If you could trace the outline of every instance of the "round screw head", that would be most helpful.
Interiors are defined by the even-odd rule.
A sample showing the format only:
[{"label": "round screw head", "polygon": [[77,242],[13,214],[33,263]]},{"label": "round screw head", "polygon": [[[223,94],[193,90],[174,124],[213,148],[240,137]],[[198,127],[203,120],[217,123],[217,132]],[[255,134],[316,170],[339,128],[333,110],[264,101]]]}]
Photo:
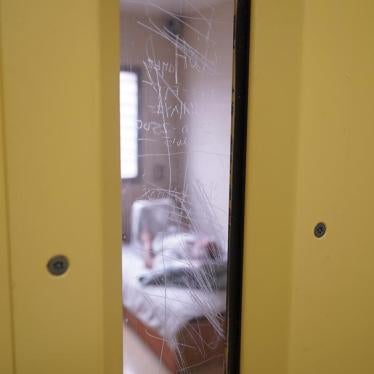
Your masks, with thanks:
[{"label": "round screw head", "polygon": [[315,237],[320,238],[324,236],[326,232],[327,228],[325,223],[321,222],[318,222],[314,229],[314,233]]},{"label": "round screw head", "polygon": [[62,255],[58,255],[53,257],[49,260],[47,264],[47,268],[50,273],[51,274],[55,276],[59,276],[63,274],[68,270],[69,266],[69,262],[67,257]]}]

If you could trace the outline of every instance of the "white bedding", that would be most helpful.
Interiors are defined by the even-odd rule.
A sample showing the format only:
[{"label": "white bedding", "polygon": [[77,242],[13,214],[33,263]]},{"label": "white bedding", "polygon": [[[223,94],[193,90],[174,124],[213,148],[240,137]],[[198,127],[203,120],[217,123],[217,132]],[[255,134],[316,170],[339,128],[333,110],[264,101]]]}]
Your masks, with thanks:
[{"label": "white bedding", "polygon": [[201,290],[170,287],[150,286],[143,286],[138,280],[139,276],[143,275],[150,270],[145,268],[143,260],[137,251],[130,247],[125,245],[122,250],[123,288],[123,302],[124,306],[146,325],[157,331],[159,335],[165,339],[172,348],[176,343],[176,335],[179,329],[183,327],[191,319],[203,317],[208,319],[219,335],[223,335],[221,324],[221,313],[225,311],[226,295],[226,291],[206,292]]}]

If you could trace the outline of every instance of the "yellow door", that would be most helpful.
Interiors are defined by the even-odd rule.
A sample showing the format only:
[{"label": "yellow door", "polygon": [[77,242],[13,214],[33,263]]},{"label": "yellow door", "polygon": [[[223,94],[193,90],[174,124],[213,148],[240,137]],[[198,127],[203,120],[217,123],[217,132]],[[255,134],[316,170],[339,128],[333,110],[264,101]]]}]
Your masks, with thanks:
[{"label": "yellow door", "polygon": [[0,157],[0,353],[0,373],[13,373],[13,357],[12,334],[11,301],[10,285],[9,256],[8,226],[7,223],[6,195],[5,176],[5,162],[4,141],[3,136],[4,132],[3,121],[3,109],[2,105],[3,101],[2,93],[0,90],[0,146],[1,150]]},{"label": "yellow door", "polygon": [[[374,248],[371,226],[374,221],[374,177],[372,140],[374,136],[374,73],[374,3],[370,1],[296,0],[252,0],[248,158],[241,371],[246,374],[370,374],[374,372],[374,304],[372,295]],[[117,84],[118,58],[118,3],[113,0],[36,1],[22,0],[0,0],[0,146],[0,372],[6,374],[121,373],[121,354],[120,225]],[[66,273],[58,277],[49,273],[46,263],[56,255],[65,255],[70,262]],[[327,233],[318,239],[313,230],[318,222],[326,223]]]},{"label": "yellow door", "polygon": [[[1,0],[0,32],[1,36],[1,93],[0,220],[0,373],[5,374],[95,374],[121,373],[122,369],[122,343],[120,257],[120,211],[117,78],[118,64],[118,0],[76,0],[72,1],[28,0]],[[70,265],[66,273],[58,277],[48,272],[47,262],[55,255],[67,256]]]},{"label": "yellow door", "polygon": [[[248,158],[242,340],[242,374],[374,374],[374,295],[374,239],[373,235],[374,211],[374,71],[374,2],[349,0],[252,0]],[[314,233],[315,226],[321,221],[328,227],[325,235],[318,238]]]}]

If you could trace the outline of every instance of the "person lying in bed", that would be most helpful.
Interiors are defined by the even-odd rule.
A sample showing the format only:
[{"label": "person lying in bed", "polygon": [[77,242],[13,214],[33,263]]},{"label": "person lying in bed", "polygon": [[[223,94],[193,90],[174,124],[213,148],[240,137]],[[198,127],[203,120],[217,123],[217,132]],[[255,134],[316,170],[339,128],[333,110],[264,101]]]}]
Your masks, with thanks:
[{"label": "person lying in bed", "polygon": [[225,289],[227,277],[227,265],[216,242],[208,237],[199,237],[193,233],[183,232],[166,233],[164,232],[158,233],[153,239],[148,231],[141,236],[144,247],[144,261],[145,265],[149,270],[139,277],[139,281],[145,286],[163,286],[167,285],[173,287],[203,290],[207,292],[212,292]]},{"label": "person lying in bed", "polygon": [[193,233],[187,232],[160,232],[153,236],[150,230],[143,230],[140,237],[143,248],[144,264],[149,269],[156,267],[165,266],[165,264],[174,266],[190,264],[191,266],[202,263],[202,261],[219,259],[222,255],[221,249],[215,241],[207,236],[199,236]]}]

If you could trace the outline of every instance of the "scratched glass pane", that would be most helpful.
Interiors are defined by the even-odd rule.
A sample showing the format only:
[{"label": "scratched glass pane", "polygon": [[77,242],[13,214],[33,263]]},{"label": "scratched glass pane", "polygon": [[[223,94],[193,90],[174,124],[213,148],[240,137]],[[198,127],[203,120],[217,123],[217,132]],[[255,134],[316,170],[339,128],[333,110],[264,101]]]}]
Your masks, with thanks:
[{"label": "scratched glass pane", "polygon": [[232,93],[234,0],[121,0],[121,46],[120,101],[123,250],[124,370],[125,374],[172,373],[225,373],[227,331],[226,320],[226,294],[230,175],[230,158]]}]

